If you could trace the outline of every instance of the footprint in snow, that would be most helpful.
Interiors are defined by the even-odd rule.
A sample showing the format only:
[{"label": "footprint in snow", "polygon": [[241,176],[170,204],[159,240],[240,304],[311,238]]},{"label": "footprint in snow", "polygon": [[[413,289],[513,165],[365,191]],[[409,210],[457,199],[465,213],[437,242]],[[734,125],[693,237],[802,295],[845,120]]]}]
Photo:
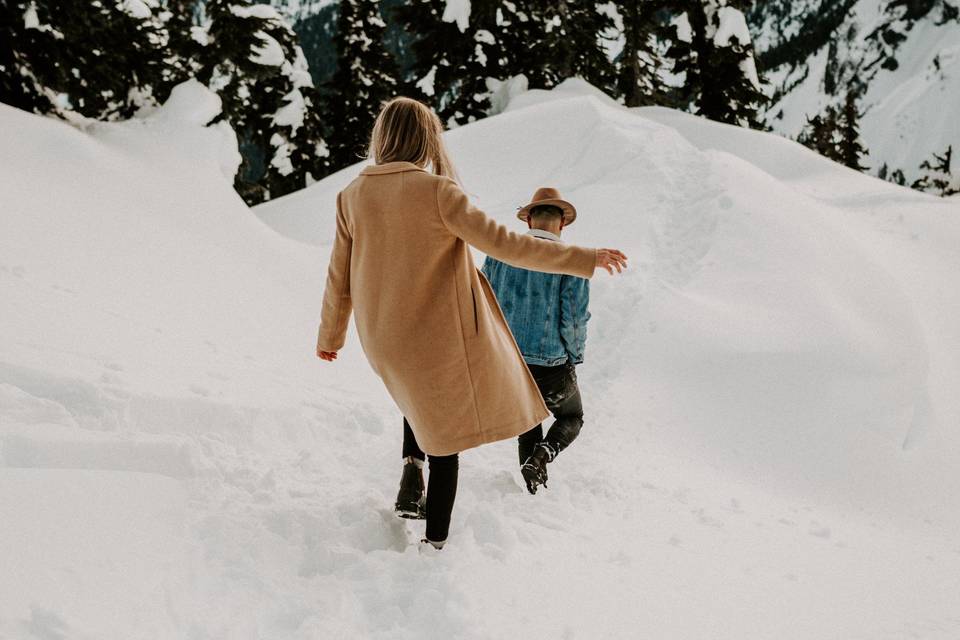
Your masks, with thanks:
[{"label": "footprint in snow", "polygon": [[207,397],[210,395],[210,391],[206,388],[200,385],[195,384],[191,384],[188,388],[191,392],[195,394],[203,397]]}]

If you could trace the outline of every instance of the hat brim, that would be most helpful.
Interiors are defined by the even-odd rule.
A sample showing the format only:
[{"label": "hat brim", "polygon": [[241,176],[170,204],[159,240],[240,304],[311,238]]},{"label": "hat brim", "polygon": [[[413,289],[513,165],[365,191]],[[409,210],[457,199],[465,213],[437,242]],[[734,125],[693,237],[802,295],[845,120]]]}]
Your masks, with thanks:
[{"label": "hat brim", "polygon": [[529,218],[530,210],[535,207],[540,206],[551,205],[560,208],[563,212],[563,221],[565,226],[568,226],[574,222],[577,216],[576,208],[570,203],[561,199],[545,199],[532,202],[518,210],[517,217],[526,222]]}]

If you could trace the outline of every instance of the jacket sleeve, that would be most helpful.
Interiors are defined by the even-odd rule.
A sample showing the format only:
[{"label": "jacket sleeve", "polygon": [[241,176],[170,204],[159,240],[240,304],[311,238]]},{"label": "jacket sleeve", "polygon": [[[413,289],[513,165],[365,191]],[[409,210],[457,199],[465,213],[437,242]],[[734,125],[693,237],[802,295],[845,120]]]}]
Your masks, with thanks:
[{"label": "jacket sleeve", "polygon": [[589,281],[581,278],[565,276],[561,278],[560,293],[560,312],[559,316],[560,336],[570,360],[576,364],[583,362],[585,348],[587,323],[590,318],[589,307]]},{"label": "jacket sleeve", "polygon": [[343,214],[340,194],[337,195],[336,234],[330,258],[322,306],[317,348],[323,351],[337,351],[344,346],[347,327],[352,310],[352,303],[350,291],[350,264],[352,249],[352,239]]},{"label": "jacket sleeve", "polygon": [[596,250],[559,243],[513,232],[495,221],[470,203],[465,193],[452,179],[438,180],[437,203],[440,217],[445,226],[456,236],[492,257],[511,265],[537,271],[573,275],[589,279],[593,274],[596,264]]}]

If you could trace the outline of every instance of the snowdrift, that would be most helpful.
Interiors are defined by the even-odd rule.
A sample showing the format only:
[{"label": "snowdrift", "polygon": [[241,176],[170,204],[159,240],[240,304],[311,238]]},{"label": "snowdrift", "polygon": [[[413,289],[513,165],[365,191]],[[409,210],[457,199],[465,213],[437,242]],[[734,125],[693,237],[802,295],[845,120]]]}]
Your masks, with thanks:
[{"label": "snowdrift", "polygon": [[[871,257],[837,218],[844,212],[777,178],[741,156],[695,145],[698,139],[723,138],[748,141],[771,158],[767,166],[783,177],[800,175],[827,185],[838,173],[852,195],[861,178],[877,193],[905,192],[845,170],[779,137],[712,125],[683,133],[672,125],[673,112],[630,113],[582,83],[572,81],[551,92],[531,92],[514,101],[508,113],[450,132],[449,141],[468,188],[482,207],[504,223],[517,226],[513,213],[539,185],[557,186],[583,213],[566,235],[570,241],[592,246],[619,246],[633,258],[632,271],[620,282],[597,277],[588,369],[625,414],[671,414],[672,427],[656,437],[677,441],[710,459],[796,487],[812,484],[831,493],[855,481],[863,493],[873,493],[879,481],[895,492],[904,479],[892,474],[907,444],[930,427],[927,346],[912,302],[886,266]],[[335,195],[357,172],[350,168],[307,190],[257,208],[260,217],[287,236],[320,245],[329,244]],[[867,477],[851,478],[851,456],[888,461]],[[934,206],[932,199],[917,197],[918,206]],[[848,496],[864,499],[855,488]]]},{"label": "snowdrift", "polygon": [[785,140],[656,109],[624,110],[582,83],[570,82],[551,92],[529,92],[514,99],[507,112],[448,134],[468,192],[505,225],[538,185],[557,186],[582,212],[565,236],[573,243],[620,247],[632,257],[627,276],[594,278],[586,363],[580,370],[587,420],[581,439],[552,466],[550,490],[531,499],[520,487],[512,442],[465,453],[449,552],[422,558],[414,547],[423,526],[394,518],[391,508],[399,472],[399,416],[363,360],[354,333],[334,366],[316,361],[312,350],[338,191],[357,174],[353,166],[297,194],[248,210],[227,180],[237,161],[235,138],[224,127],[206,126],[220,107],[200,86],[183,85],[165,107],[145,119],[79,129],[0,106],[4,169],[0,174],[0,515],[0,636],[20,638],[323,638],[656,637],[901,638],[913,633],[951,639],[960,631],[960,550],[956,545],[960,408],[953,392],[960,383],[960,292],[953,284],[960,265],[959,207],[844,170]]}]

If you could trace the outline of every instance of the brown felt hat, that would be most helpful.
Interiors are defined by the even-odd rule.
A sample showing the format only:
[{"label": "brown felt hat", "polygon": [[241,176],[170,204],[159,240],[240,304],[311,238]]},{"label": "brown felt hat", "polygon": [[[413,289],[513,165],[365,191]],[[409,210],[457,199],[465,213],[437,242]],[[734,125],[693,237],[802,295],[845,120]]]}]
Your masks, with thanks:
[{"label": "brown felt hat", "polygon": [[573,223],[577,215],[575,207],[570,203],[562,199],[558,190],[550,187],[540,187],[534,194],[531,202],[518,210],[517,217],[524,221],[528,220],[531,209],[538,206],[551,205],[560,208],[563,212],[563,217],[564,225],[568,226]]}]

